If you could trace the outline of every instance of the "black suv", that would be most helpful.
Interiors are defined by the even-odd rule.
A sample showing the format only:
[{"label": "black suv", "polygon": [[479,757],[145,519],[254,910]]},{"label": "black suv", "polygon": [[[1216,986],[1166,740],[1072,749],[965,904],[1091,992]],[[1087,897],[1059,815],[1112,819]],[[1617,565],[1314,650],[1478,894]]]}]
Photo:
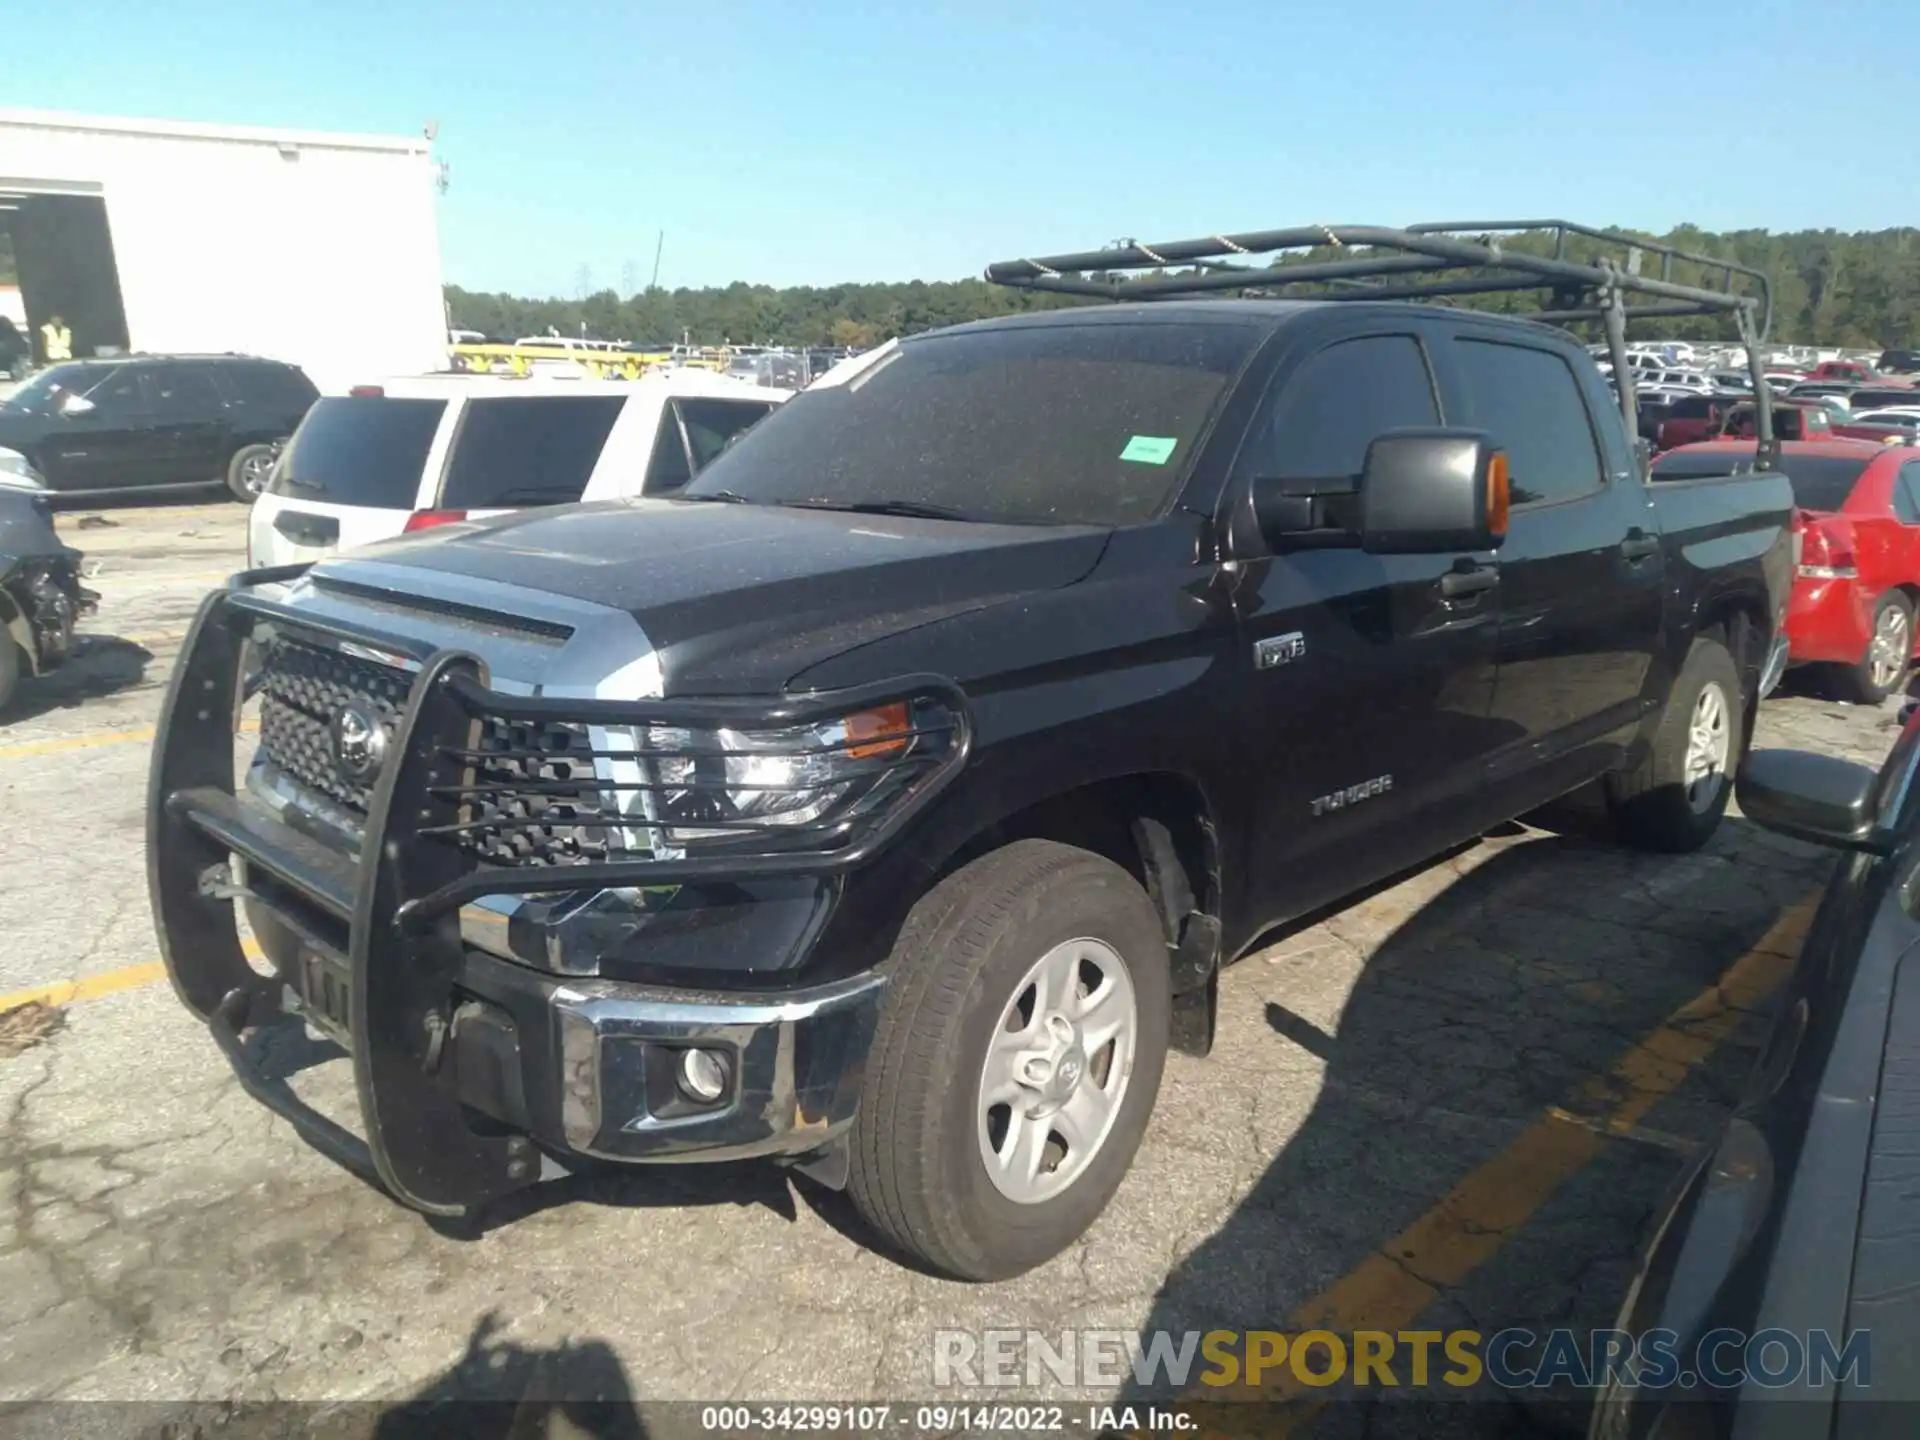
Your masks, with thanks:
[{"label": "black suv", "polygon": [[0,461],[16,451],[54,492],[79,495],[225,483],[239,500],[251,501],[262,489],[278,443],[290,435],[318,394],[312,382],[294,365],[247,356],[137,356],[61,363],[43,371],[0,405]]}]

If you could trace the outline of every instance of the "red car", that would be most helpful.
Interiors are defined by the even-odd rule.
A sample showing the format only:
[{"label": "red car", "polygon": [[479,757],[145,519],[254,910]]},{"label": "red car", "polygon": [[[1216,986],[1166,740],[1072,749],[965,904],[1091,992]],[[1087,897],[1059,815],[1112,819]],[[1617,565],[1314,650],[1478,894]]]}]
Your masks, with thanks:
[{"label": "red car", "polygon": [[[1782,463],[1794,490],[1800,554],[1786,625],[1792,664],[1820,664],[1841,698],[1875,704],[1903,686],[1913,657],[1916,609],[1920,609],[1920,448],[1854,439],[1782,442]],[[1682,447],[1660,457],[1652,467],[1655,479],[1674,480],[1728,473],[1734,460],[1753,455],[1751,442],[1720,440]]]}]

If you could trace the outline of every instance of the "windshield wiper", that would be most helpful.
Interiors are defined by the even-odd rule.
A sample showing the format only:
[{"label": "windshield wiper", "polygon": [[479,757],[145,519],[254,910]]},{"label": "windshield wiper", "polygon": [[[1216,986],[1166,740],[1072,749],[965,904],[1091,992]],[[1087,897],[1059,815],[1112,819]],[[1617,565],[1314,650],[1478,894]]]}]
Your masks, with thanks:
[{"label": "windshield wiper", "polygon": [[864,514],[951,520],[967,520],[972,518],[966,512],[954,507],[906,499],[889,499],[866,501],[838,501],[823,497],[804,498],[778,502],[790,507]]},{"label": "windshield wiper", "polygon": [[705,492],[693,493],[682,491],[678,498],[700,501],[711,501],[734,504],[749,504],[758,503],[730,489],[720,489]]}]

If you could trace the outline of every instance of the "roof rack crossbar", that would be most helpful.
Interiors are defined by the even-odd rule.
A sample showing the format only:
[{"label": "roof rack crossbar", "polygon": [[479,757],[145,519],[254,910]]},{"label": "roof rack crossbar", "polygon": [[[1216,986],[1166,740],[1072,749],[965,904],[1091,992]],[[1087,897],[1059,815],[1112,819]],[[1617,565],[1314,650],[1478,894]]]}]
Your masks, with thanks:
[{"label": "roof rack crossbar", "polygon": [[[1635,293],[1688,304],[1691,308],[1661,314],[1746,314],[1741,333],[1763,341],[1771,320],[1771,287],[1765,274],[1748,266],[1565,221],[1434,222],[1402,229],[1372,226],[1315,226],[1251,232],[1001,262],[987,267],[987,280],[1014,287],[1111,299],[1157,299],[1255,288],[1282,293],[1341,279],[1476,270],[1482,277],[1398,298],[1576,287],[1597,295]],[[1240,270],[1227,257],[1330,248],[1342,251],[1388,251],[1327,261],[1308,260]],[[1540,232],[1554,236],[1554,255],[1538,256],[1500,243],[1502,234]],[[1724,288],[1679,283],[1670,278],[1675,260],[1717,272]],[[1620,248],[1620,256],[1600,255],[1584,260],[1566,259],[1570,235]],[[1390,298],[1383,292],[1359,286],[1316,295],[1325,299]],[[1662,274],[1655,278],[1640,271],[1645,255],[1660,257]],[[1160,274],[1175,265],[1195,265],[1199,273]],[[1734,289],[1736,276],[1750,287],[1751,294]]]}]

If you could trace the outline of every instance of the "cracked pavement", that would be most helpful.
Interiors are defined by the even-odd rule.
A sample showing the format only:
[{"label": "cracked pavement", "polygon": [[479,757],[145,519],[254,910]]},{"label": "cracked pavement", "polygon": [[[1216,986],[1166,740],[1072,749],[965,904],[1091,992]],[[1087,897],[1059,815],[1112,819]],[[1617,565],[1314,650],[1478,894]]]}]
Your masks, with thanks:
[{"label": "cracked pavement", "polygon": [[[471,1237],[437,1229],[326,1162],[241,1091],[200,1026],[152,982],[73,1003],[51,1037],[0,1065],[0,1400],[187,1402],[394,1399],[486,1393],[503,1357],[551,1357],[560,1383],[664,1400],[929,1398],[935,1329],[1275,1328],[1345,1275],[1705,987],[1826,876],[1825,856],[1733,818],[1707,852],[1677,859],[1630,854],[1578,833],[1515,828],[1274,941],[1227,973],[1214,1056],[1172,1058],[1153,1127],[1117,1202],[1070,1254],[1010,1284],[978,1288],[927,1278],[867,1249],[843,1200],[767,1167],[702,1167],[560,1182],[519,1199]],[[217,505],[106,511],[110,527],[62,526],[88,554],[104,605],[72,670],[33,692],[0,737],[0,791],[9,821],[0,876],[0,994],[155,961],[142,854],[147,742],[166,675],[201,592],[241,561],[243,511]],[[1611,1324],[1649,1219],[1693,1144],[1713,1133],[1752,1058],[1760,1021],[1754,1018],[1511,1232],[1487,1262],[1439,1290],[1428,1324]],[[1814,747],[1877,764],[1892,741],[1892,715],[1790,695],[1763,707],[1760,744]],[[353,1116],[351,1079],[337,1062],[300,1071],[295,1088],[337,1117]],[[1330,1428],[1412,1433],[1389,1416],[1348,1414]]]}]

